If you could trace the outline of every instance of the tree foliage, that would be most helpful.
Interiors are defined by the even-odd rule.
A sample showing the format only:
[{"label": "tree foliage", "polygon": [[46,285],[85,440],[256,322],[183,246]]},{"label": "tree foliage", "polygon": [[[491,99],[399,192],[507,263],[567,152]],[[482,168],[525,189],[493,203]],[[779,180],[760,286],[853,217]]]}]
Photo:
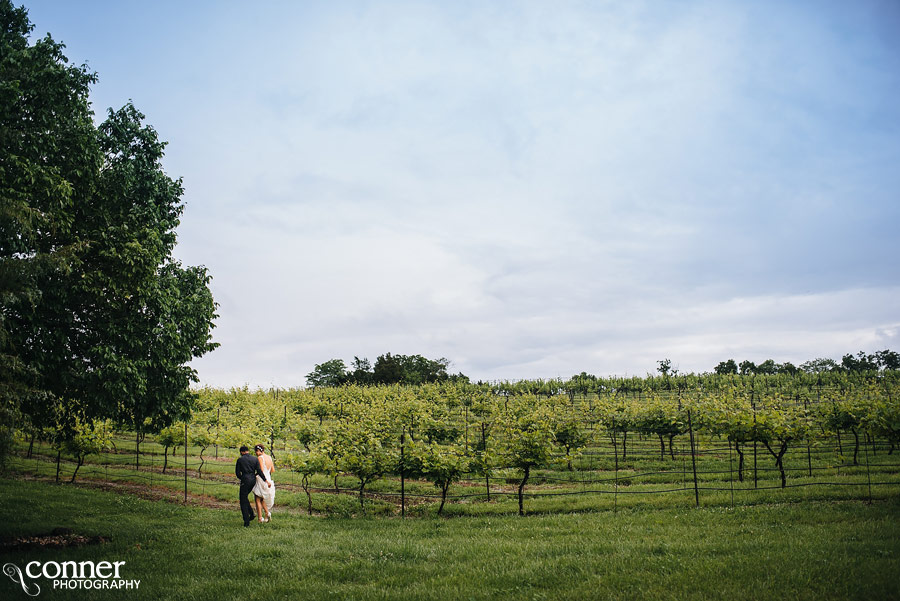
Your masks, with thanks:
[{"label": "tree foliage", "polygon": [[102,125],[95,126],[87,95],[96,75],[68,63],[61,45],[48,36],[29,46],[31,27],[24,9],[15,9],[9,0],[0,0],[0,142],[0,377],[0,399],[3,419],[31,420],[43,426],[34,398],[56,398],[85,422],[109,418],[140,431],[157,429],[188,413],[193,399],[187,388],[197,375],[187,362],[216,348],[209,335],[216,312],[205,267],[183,267],[171,257],[182,207],[182,183],[167,176],[160,165],[165,145],[132,104],[110,112]]},{"label": "tree foliage", "polygon": [[343,359],[333,359],[320,364],[315,365],[314,370],[306,376],[307,385],[313,387],[340,386],[348,381],[348,376]]},{"label": "tree foliage", "polygon": [[342,359],[332,359],[316,366],[306,377],[307,385],[312,387],[337,386],[350,383],[359,385],[376,384],[394,384],[415,385],[438,382],[453,381],[469,381],[463,374],[449,375],[450,360],[443,358],[432,360],[420,355],[407,355],[386,353],[377,357],[374,367],[368,359],[355,357],[349,370]]},{"label": "tree foliage", "polygon": [[767,375],[784,374],[792,375],[801,372],[814,374],[837,371],[859,372],[900,369],[900,353],[886,349],[875,353],[867,353],[860,350],[856,355],[850,354],[845,354],[839,363],[833,359],[825,358],[816,358],[805,362],[796,367],[792,362],[777,363],[770,358],[757,365],[753,361],[745,360],[738,364],[732,359],[720,362],[714,369],[715,374]]},{"label": "tree foliage", "polygon": [[723,375],[732,374],[738,374],[738,366],[734,359],[728,359],[727,361],[723,361],[718,364],[714,369],[715,373]]}]

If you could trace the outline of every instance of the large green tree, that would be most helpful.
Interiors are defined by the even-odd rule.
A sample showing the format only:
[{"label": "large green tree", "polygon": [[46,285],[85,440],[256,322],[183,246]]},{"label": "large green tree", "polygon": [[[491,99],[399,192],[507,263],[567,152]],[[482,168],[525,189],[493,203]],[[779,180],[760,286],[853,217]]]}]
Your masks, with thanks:
[{"label": "large green tree", "polygon": [[720,362],[714,369],[715,373],[724,375],[731,374],[738,374],[738,366],[734,359],[729,359],[729,360]]},{"label": "large green tree", "polygon": [[373,380],[378,383],[390,384],[394,383],[413,384],[420,384],[434,382],[445,381],[449,379],[447,369],[450,363],[448,359],[442,358],[433,361],[420,355],[404,355],[387,353],[376,358],[373,373]]},{"label": "large green tree", "polygon": [[69,64],[61,45],[48,36],[29,45],[31,26],[25,9],[0,0],[0,237],[0,395],[5,423],[35,422],[38,427],[48,412],[38,410],[50,400],[87,419],[109,418],[136,426],[138,431],[163,425],[190,410],[189,384],[197,378],[187,362],[215,348],[209,337],[216,311],[205,267],[183,267],[171,257],[182,207],[182,183],[167,176],[160,165],[165,145],[132,104],[110,114],[100,126],[95,126],[87,94],[96,77],[85,68]]},{"label": "large green tree", "polygon": [[320,364],[315,365],[314,370],[306,376],[307,386],[318,387],[339,386],[347,382],[348,377],[343,359],[333,359]]},{"label": "large green tree", "polygon": [[444,358],[431,360],[419,355],[407,355],[386,353],[378,357],[373,367],[368,359],[355,357],[349,370],[342,359],[334,359],[315,365],[314,370],[306,376],[307,385],[316,387],[339,386],[346,383],[365,385],[370,384],[402,384],[413,385],[451,380],[458,381],[468,381],[464,374],[449,375],[447,371],[450,364],[449,360]]},{"label": "large green tree", "polygon": [[16,8],[7,0],[0,0],[0,440],[8,443],[13,426],[20,423],[25,413],[44,426],[54,413],[46,379],[54,375],[52,370],[41,370],[29,350],[37,346],[34,323],[43,299],[43,289],[48,282],[69,278],[78,248],[71,238],[73,208],[91,187],[92,173],[98,170],[101,157],[88,102],[88,87],[96,78],[85,69],[69,65],[62,53],[62,46],[48,36],[29,46],[28,37],[32,29],[24,8]]}]

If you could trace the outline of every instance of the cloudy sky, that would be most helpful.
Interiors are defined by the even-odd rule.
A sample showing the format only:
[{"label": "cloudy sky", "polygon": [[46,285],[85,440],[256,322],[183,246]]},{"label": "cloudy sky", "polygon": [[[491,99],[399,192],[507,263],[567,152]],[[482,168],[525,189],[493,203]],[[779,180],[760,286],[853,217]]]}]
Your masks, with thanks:
[{"label": "cloudy sky", "polygon": [[900,349],[900,3],[886,1],[420,2],[155,2],[15,0],[26,4],[37,36],[48,32],[67,45],[68,58],[99,73],[91,96],[98,118],[131,99],[168,144],[165,167],[170,176],[184,178],[186,210],[179,231],[178,260],[210,269],[220,316],[213,334],[222,347],[194,363],[204,385],[298,386],[318,362],[397,353],[449,358],[453,369],[478,379],[565,377],[578,373],[645,375],[666,357],[682,371],[708,371],[725,358],[800,362],[862,350]]}]

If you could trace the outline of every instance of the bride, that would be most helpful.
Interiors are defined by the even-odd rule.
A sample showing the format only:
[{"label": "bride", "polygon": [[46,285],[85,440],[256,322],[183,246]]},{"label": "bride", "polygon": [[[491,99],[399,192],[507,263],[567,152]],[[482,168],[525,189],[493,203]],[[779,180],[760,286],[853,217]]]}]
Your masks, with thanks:
[{"label": "bride", "polygon": [[[264,481],[260,476],[256,476],[257,481],[252,491],[255,496],[255,502],[258,518],[260,523],[267,522],[271,519],[271,509],[274,505],[275,489],[271,474],[275,469],[273,461],[269,455],[265,454],[264,445],[258,444],[254,447],[259,463],[260,470],[264,472],[268,481]],[[263,509],[265,509],[265,518],[263,518]]]}]

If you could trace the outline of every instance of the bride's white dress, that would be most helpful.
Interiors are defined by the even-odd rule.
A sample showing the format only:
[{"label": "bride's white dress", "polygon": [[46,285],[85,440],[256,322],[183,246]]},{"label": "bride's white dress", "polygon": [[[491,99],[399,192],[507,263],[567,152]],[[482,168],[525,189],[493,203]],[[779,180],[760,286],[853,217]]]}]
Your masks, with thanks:
[{"label": "bride's white dress", "polygon": [[265,504],[267,511],[271,512],[271,510],[274,504],[275,492],[275,484],[265,462],[260,461],[260,469],[265,475],[268,481],[273,483],[270,488],[267,484],[260,476],[256,475],[256,484],[252,490],[253,494],[262,498]]}]

